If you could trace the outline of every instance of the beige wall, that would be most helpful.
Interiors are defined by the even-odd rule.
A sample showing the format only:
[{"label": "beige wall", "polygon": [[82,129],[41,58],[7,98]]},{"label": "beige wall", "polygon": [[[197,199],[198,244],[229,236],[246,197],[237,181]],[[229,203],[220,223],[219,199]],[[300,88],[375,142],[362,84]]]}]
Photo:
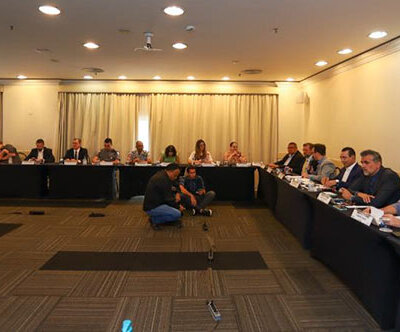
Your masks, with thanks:
[{"label": "beige wall", "polygon": [[279,83],[279,140],[278,151],[282,153],[286,152],[288,143],[293,141],[297,143],[300,149],[303,143],[304,135],[303,129],[304,127],[304,109],[305,105],[298,103],[299,94],[302,92],[302,88],[300,84],[296,83]]},{"label": "beige wall", "polygon": [[7,84],[4,86],[3,99],[3,117],[4,121],[3,130],[3,138],[4,142],[13,144],[21,151],[31,150],[37,138],[43,138],[49,147],[54,147],[56,143],[55,135],[58,122],[57,105],[58,83],[44,82],[45,83],[37,82],[33,83],[27,82],[20,82],[12,84]]},{"label": "beige wall", "polygon": [[305,82],[304,87],[310,98],[309,108],[305,110],[304,138],[313,142],[319,142],[327,144],[328,156],[336,158],[341,148],[348,145],[354,147],[358,152],[364,149],[371,148],[381,152],[386,166],[400,171],[400,155],[399,151],[400,141],[399,129],[400,119],[400,51],[331,77],[312,83]]}]

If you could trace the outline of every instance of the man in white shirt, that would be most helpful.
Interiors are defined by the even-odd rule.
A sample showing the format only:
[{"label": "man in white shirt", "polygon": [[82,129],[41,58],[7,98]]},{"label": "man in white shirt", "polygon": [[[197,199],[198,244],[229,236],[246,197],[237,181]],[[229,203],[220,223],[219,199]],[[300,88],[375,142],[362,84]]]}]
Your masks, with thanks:
[{"label": "man in white shirt", "polygon": [[30,160],[39,163],[54,163],[55,160],[53,155],[52,150],[46,147],[43,139],[37,139],[36,144],[36,148],[32,149],[28,156],[24,159],[27,161]]},{"label": "man in white shirt", "polygon": [[356,160],[356,154],[354,149],[350,147],[346,147],[341,150],[340,158],[342,163],[344,167],[340,169],[340,173],[336,176],[332,176],[330,180],[328,177],[324,177],[321,182],[327,187],[336,187],[337,190],[340,190],[342,188],[349,188],[352,183],[362,175],[362,169],[359,165]]}]

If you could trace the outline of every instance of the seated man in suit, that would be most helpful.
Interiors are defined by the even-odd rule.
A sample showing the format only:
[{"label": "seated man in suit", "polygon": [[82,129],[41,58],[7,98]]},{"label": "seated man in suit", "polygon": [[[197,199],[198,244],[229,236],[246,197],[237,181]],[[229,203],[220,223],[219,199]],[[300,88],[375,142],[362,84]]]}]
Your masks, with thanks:
[{"label": "seated man in suit", "polygon": [[214,199],[216,195],[214,191],[210,191],[206,192],[205,186],[202,177],[197,175],[196,168],[192,165],[187,167],[187,175],[180,178],[179,184],[182,195],[181,199],[185,208],[192,209],[192,214],[197,215],[212,216],[212,210],[206,208]]},{"label": "seated man in suit", "polygon": [[378,152],[371,150],[366,150],[361,153],[361,166],[364,174],[347,189],[343,188],[342,193],[343,198],[350,201],[354,204],[359,205],[370,205],[379,208],[396,203],[400,198],[400,179],[398,175],[390,169],[382,166],[382,157]]},{"label": "seated man in suit", "polygon": [[88,161],[89,159],[88,153],[87,149],[81,147],[81,139],[79,138],[73,138],[72,148],[68,150],[65,154],[64,159],[66,161],[76,161],[77,163],[81,163],[85,160]]},{"label": "seated man in suit", "polygon": [[317,166],[317,162],[314,160],[313,159],[313,149],[314,145],[311,143],[304,143],[303,146],[303,155],[305,159],[305,162],[304,162],[301,174],[306,173],[311,174],[313,170],[315,171]]},{"label": "seated man in suit", "polygon": [[129,152],[126,163],[128,164],[141,163],[146,163],[151,164],[151,160],[149,151],[144,150],[144,146],[143,142],[139,141],[137,141],[135,147],[136,145],[136,149],[130,152]]},{"label": "seated man in suit", "polygon": [[293,142],[289,143],[287,148],[288,152],[282,159],[274,163],[269,164],[268,166],[272,168],[281,168],[288,167],[292,172],[297,174],[301,174],[301,172],[305,159],[302,154],[298,151],[297,144]]},{"label": "seated man in suit", "polygon": [[22,162],[21,161],[16,148],[13,145],[9,144],[5,144],[5,146],[1,140],[0,143],[0,164],[19,164]]},{"label": "seated man in suit", "polygon": [[55,159],[52,153],[51,149],[45,147],[45,144],[43,139],[37,139],[36,144],[36,148],[32,149],[28,156],[25,159],[25,161],[31,160],[40,163],[54,163]]},{"label": "seated man in suit", "polygon": [[336,176],[331,176],[331,178],[326,177],[322,178],[321,182],[324,186],[329,187],[335,187],[338,191],[342,188],[349,188],[352,183],[359,178],[362,174],[362,169],[356,160],[356,155],[354,149],[350,147],[346,147],[341,150],[340,158],[342,163],[344,167],[340,169],[340,173]]},{"label": "seated man in suit", "polygon": [[[143,206],[143,210],[149,215],[152,228],[156,230],[160,229],[160,224],[175,222],[181,218],[184,207],[180,204],[181,196],[176,187],[176,180],[180,173],[179,166],[175,163],[171,163],[165,168],[167,169],[158,172],[151,177],[146,188]],[[182,225],[178,222],[178,227]]]},{"label": "seated man in suit", "polygon": [[328,160],[326,157],[326,146],[322,144],[314,144],[313,151],[313,159],[318,163],[316,169],[317,170],[311,170],[311,174],[303,173],[302,176],[316,182],[321,182],[322,178],[327,177],[329,178],[334,172],[336,168],[332,161]]},{"label": "seated man in suit", "polygon": [[119,152],[114,149],[112,145],[112,139],[107,137],[104,141],[104,148],[99,151],[92,161],[93,163],[97,163],[101,161],[112,162],[117,165],[120,161],[120,157]]}]

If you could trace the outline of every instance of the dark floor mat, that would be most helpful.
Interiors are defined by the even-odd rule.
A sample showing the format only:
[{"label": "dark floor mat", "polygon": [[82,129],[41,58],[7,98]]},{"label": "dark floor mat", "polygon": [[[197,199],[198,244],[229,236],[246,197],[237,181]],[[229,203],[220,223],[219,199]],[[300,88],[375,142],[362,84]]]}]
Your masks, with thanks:
[{"label": "dark floor mat", "polygon": [[22,224],[18,224],[4,223],[0,223],[0,237],[12,231],[21,226],[22,226]]},{"label": "dark floor mat", "polygon": [[193,270],[204,270],[210,267],[214,269],[235,270],[266,269],[268,268],[261,256],[258,252],[215,252],[213,262],[208,262],[208,252],[102,252],[88,252],[66,251],[60,251],[42,266],[40,270],[58,270],[81,271],[170,271]]}]

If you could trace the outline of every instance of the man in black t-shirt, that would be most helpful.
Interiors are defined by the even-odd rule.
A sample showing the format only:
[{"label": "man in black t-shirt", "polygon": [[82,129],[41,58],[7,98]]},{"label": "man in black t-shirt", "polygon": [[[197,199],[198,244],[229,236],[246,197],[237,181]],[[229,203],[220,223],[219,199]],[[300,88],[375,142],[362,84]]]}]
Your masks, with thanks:
[{"label": "man in black t-shirt", "polygon": [[149,215],[153,228],[158,229],[158,225],[178,221],[182,215],[184,208],[180,203],[181,198],[176,186],[176,180],[180,173],[179,165],[172,163],[164,170],[159,172],[152,176],[147,185],[145,195],[143,206],[143,210]]}]

